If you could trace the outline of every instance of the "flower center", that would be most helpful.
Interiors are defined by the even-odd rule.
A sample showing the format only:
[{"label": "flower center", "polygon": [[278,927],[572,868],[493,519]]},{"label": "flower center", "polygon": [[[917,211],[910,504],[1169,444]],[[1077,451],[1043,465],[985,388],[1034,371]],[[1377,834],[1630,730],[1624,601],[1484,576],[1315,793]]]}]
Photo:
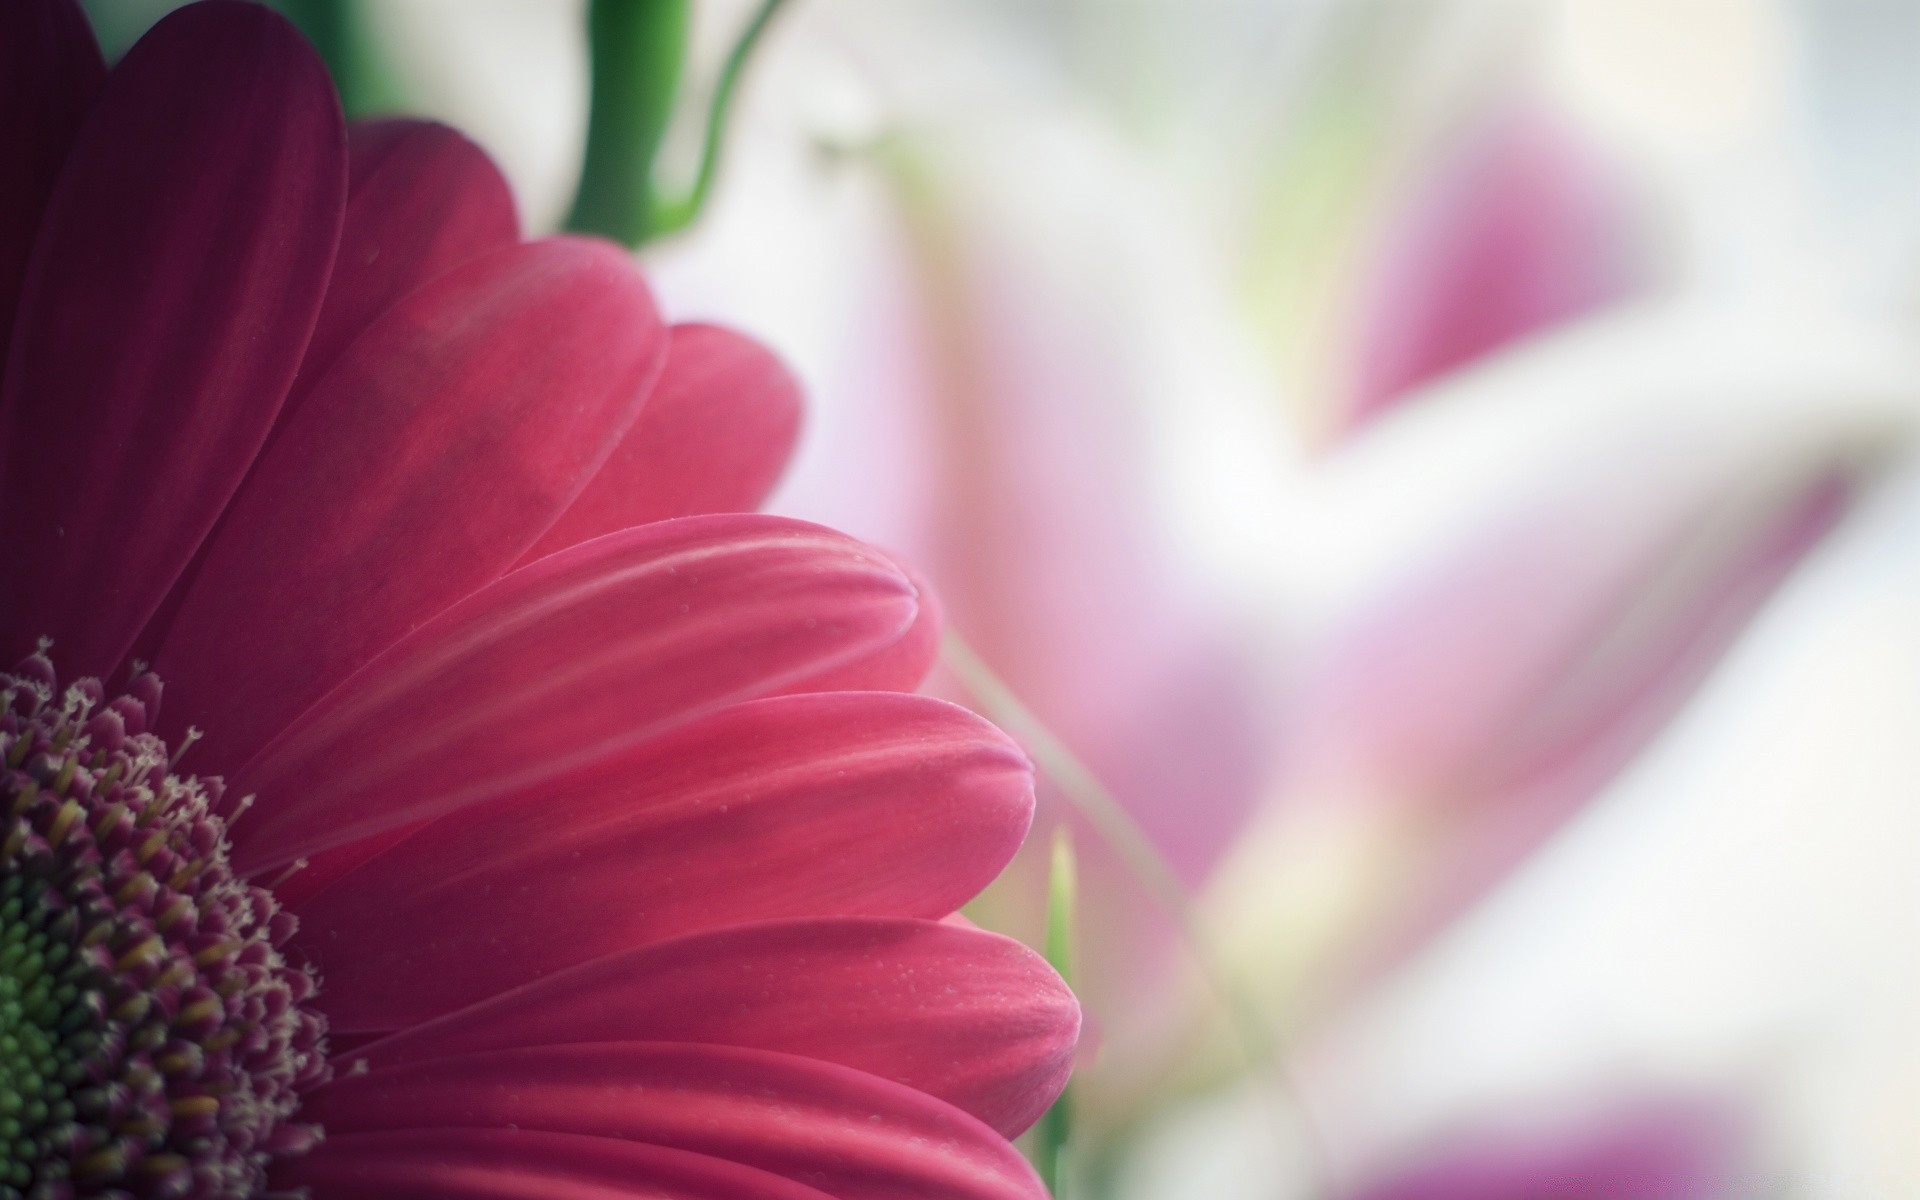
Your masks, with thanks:
[{"label": "flower center", "polygon": [[107,702],[98,681],[85,678],[61,690],[44,652],[0,676],[0,1194],[247,1197],[263,1189],[269,1160],[309,1149],[320,1132],[292,1122],[301,1093],[327,1078],[323,1017],[303,1006],[316,989],[311,974],[290,965],[280,949],[296,925],[266,890],[231,875],[225,829],[239,807],[225,804],[220,781],[173,774],[168,747],[146,729],[158,709],[159,683],[151,674],[136,679],[127,694]]}]

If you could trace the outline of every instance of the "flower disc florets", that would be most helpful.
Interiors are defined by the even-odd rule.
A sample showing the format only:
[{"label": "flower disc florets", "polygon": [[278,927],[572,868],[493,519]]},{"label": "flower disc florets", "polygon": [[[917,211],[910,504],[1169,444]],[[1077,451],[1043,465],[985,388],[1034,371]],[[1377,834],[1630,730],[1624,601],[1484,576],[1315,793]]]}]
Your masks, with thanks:
[{"label": "flower disc florets", "polygon": [[311,1147],[318,1131],[291,1122],[302,1092],[325,1080],[324,1021],[303,1005],[316,989],[310,974],[289,966],[280,949],[295,927],[268,892],[230,873],[221,781],[176,775],[165,743],[147,730],[158,709],[159,683],[151,674],[136,678],[126,695],[107,701],[97,680],[83,679],[61,690],[48,658],[39,653],[0,677],[0,1063],[0,1197],[248,1197],[263,1189],[269,1159]]}]

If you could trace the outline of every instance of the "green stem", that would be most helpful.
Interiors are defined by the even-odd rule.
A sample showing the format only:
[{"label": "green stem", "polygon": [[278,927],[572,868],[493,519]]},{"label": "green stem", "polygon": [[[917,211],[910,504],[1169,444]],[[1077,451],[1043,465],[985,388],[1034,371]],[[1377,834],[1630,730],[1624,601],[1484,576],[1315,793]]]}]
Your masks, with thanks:
[{"label": "green stem", "polygon": [[737,40],[717,79],[707,115],[701,156],[693,186],[687,195],[678,201],[657,201],[651,215],[649,237],[663,237],[683,230],[696,219],[705,206],[716,176],[729,113],[740,77],[771,20],[787,0],[764,0]]},{"label": "green stem", "polygon": [[588,19],[591,66],[591,88],[587,142],[580,183],[568,224],[571,229],[603,235],[629,245],[638,245],[649,237],[655,202],[652,180],[653,164],[665,136],[680,81],[690,20],[690,0],[591,0]]},{"label": "green stem", "polygon": [[331,72],[346,115],[352,119],[401,109],[402,94],[366,25],[366,16],[357,0],[273,0],[275,6],[299,27],[315,47]]},{"label": "green stem", "polygon": [[[1070,831],[1064,825],[1055,829],[1052,851],[1047,922],[1044,947],[1047,960],[1070,988],[1075,984],[1075,916],[1077,909],[1077,872]],[[1035,1133],[1034,1161],[1037,1171],[1050,1194],[1059,1199],[1070,1191],[1069,1149],[1072,1135],[1072,1089],[1070,1084],[1042,1116]]]},{"label": "green stem", "polygon": [[737,40],[718,77],[707,114],[701,155],[693,185],[683,197],[662,196],[655,169],[681,83],[690,25],[690,0],[593,0],[589,11],[592,81],[586,152],[569,228],[603,235],[633,247],[687,228],[703,210],[716,178],[729,112],[745,67],[782,0],[764,0]]}]

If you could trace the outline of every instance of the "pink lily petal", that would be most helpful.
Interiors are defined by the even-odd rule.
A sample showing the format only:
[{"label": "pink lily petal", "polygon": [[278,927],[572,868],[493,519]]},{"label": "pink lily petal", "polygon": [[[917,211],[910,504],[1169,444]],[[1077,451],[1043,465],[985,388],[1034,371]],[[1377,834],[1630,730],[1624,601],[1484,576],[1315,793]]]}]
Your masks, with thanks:
[{"label": "pink lily petal", "polygon": [[841,1200],[1044,1200],[1046,1192],[1024,1159],[998,1134],[955,1108],[898,1084],[818,1060],[723,1046],[650,1043],[587,1043],[471,1055],[341,1077],[307,1099],[302,1115],[324,1124],[330,1138],[368,1131],[447,1127],[511,1128],[584,1134],[662,1146],[720,1158],[821,1188]]},{"label": "pink lily petal", "polygon": [[1679,1107],[1615,1116],[1605,1123],[1573,1131],[1548,1131],[1532,1135],[1481,1136],[1457,1142],[1419,1159],[1401,1171],[1359,1191],[1355,1200],[1534,1200],[1542,1196],[1605,1197],[1609,1200],[1713,1200],[1747,1193],[1737,1187],[1733,1141],[1724,1116]]},{"label": "pink lily petal", "polygon": [[340,248],[321,313],[282,420],[288,419],[349,343],[402,297],[469,259],[514,245],[519,239],[518,220],[509,186],[486,154],[456,130],[427,121],[391,119],[356,123],[348,129],[349,192]]},{"label": "pink lily petal", "polygon": [[858,543],[816,525],[743,514],[663,522],[588,542],[521,569],[464,600],[387,650],[299,719],[231,780],[238,793],[257,792],[262,801],[235,830],[235,868],[250,874],[326,848],[433,817],[464,805],[520,794],[721,706],[760,695],[896,640],[914,618],[914,591],[906,578]]},{"label": "pink lily petal", "polygon": [[1581,468],[1564,473],[1503,526],[1489,530],[1380,598],[1331,643],[1300,697],[1304,774],[1319,774],[1329,798],[1371,798],[1403,809],[1423,837],[1418,864],[1392,883],[1399,896],[1372,934],[1375,963],[1394,960],[1501,878],[1602,788],[1682,706],[1781,582],[1846,510],[1872,464],[1853,451],[1809,439],[1802,451],[1750,453],[1728,445],[1670,447],[1664,457],[1640,443],[1585,451]]},{"label": "pink lily petal", "polygon": [[1419,385],[1519,338],[1622,299],[1645,281],[1640,218],[1617,171],[1567,129],[1530,112],[1507,112],[1473,130],[1424,178],[1389,228],[1376,275],[1366,288],[1352,390],[1344,420],[1350,428],[1376,416]]},{"label": "pink lily petal", "polygon": [[[363,1047],[350,1056],[375,1068],[489,1050],[595,1041],[675,1041],[737,1046],[820,1059],[889,1079],[953,1104],[1009,1137],[1030,1126],[1066,1083],[1078,1030],[1078,1006],[1046,962],[1011,939],[925,920],[846,917],[767,922],[692,936],[584,964]],[[385,1024],[385,1014],[328,1011],[338,1030],[373,1029]],[[389,1005],[405,1005],[405,997],[388,996]]]},{"label": "pink lily petal", "polygon": [[[409,1021],[443,1013],[563,968],[650,942],[764,918],[839,915],[945,916],[986,886],[1018,849],[1031,817],[1031,776],[1025,758],[1009,739],[966,710],[929,698],[893,693],[826,693],[760,700],[722,710],[517,798],[473,809],[429,826],[301,905],[298,940],[325,975],[331,1005],[392,1008],[391,993],[404,995]],[[484,977],[471,977],[461,964],[488,962]]]},{"label": "pink lily petal", "polygon": [[10,582],[0,602],[0,628],[16,653],[42,634],[56,638],[64,671],[103,675],[117,663],[219,516],[270,429],[307,344],[334,256],[345,198],[346,158],[342,118],[325,67],[289,22],[261,6],[222,0],[179,10],[158,23],[113,72],[71,152],[50,202],[24,285],[0,408],[5,420],[4,512],[0,514],[0,570]]},{"label": "pink lily petal", "polygon": [[312,1200],[610,1200],[834,1200],[824,1192],[767,1172],[713,1158],[635,1142],[562,1133],[506,1129],[446,1128],[351,1134],[327,1138],[306,1155],[277,1161],[272,1183],[276,1190],[308,1189]]},{"label": "pink lily petal", "polygon": [[752,511],[760,505],[787,461],[800,427],[801,405],[799,384],[772,353],[745,336],[709,324],[674,325],[665,366],[640,418],[582,494],[529,553],[529,560],[616,530],[653,521],[706,513]]},{"label": "pink lily petal", "polygon": [[86,16],[75,0],[16,0],[0,7],[0,111],[9,115],[0,132],[0,159],[9,165],[0,180],[0,367],[4,366],[21,285],[45,207],[70,148],[105,78],[105,67]]},{"label": "pink lily petal", "polygon": [[664,350],[664,334],[643,281],[617,249],[594,241],[554,239],[499,251],[442,276],[389,310],[343,354],[306,403],[280,429],[221,523],[156,659],[176,727],[191,722],[207,730],[206,757],[221,771],[245,762],[277,729],[374,655],[456,601],[504,574],[579,491],[631,422]]},{"label": "pink lily petal", "polygon": [[1430,887],[1410,902],[1416,913],[1404,936],[1418,938],[1479,895],[1541,843],[1652,740],[1690,698],[1775,591],[1852,507],[1860,481],[1839,473],[1816,481],[1747,546],[1710,590],[1692,598],[1677,624],[1649,643],[1638,680],[1617,678],[1599,685],[1585,734],[1571,743],[1532,742],[1533,729],[1516,729],[1515,750],[1541,755],[1530,763],[1540,774],[1518,776],[1513,782],[1513,803],[1506,813],[1468,820],[1435,842],[1451,865],[1436,872]]},{"label": "pink lily petal", "polygon": [[[1782,513],[1779,522],[1746,532],[1755,540],[1724,574],[1698,579],[1687,594],[1656,591],[1660,573],[1684,561],[1682,546],[1713,531],[1700,527],[1709,512],[1613,508],[1602,491],[1540,499],[1529,510],[1393,592],[1361,616],[1322,667],[1325,687],[1310,706],[1326,725],[1323,754],[1349,756],[1354,768],[1424,782],[1467,796],[1522,788],[1608,748],[1610,728],[1646,708],[1671,709],[1662,699],[1686,691],[1741,623],[1739,612],[1722,615],[1728,604],[1748,608],[1830,521],[1846,493],[1842,481],[1814,479],[1801,504]],[[1667,601],[1659,620],[1631,624],[1639,604]],[[1594,526],[1612,517],[1612,533]]]},{"label": "pink lily petal", "polygon": [[[1156,535],[1158,521],[1140,477],[1142,381],[1166,369],[1161,346],[1139,337],[1166,313],[1134,307],[1152,277],[1127,209],[1102,208],[1107,189],[1124,185],[1066,131],[1041,123],[996,131],[986,158],[971,143],[929,138],[914,143],[914,172],[895,181],[905,237],[850,332],[853,366],[837,397],[854,410],[839,454],[814,456],[782,489],[776,505],[855,531],[898,552],[934,582],[951,623],[1049,728],[1103,779],[1189,884],[1204,879],[1252,808],[1261,767],[1250,673],[1212,595]],[[1070,808],[1052,787],[1041,787],[1041,823],[1070,819]],[[1107,975],[1104,952],[1090,950],[1089,976]],[[1086,880],[1097,887],[1109,864],[1088,861]],[[1135,939],[1125,950],[1128,971],[1144,959]]]}]

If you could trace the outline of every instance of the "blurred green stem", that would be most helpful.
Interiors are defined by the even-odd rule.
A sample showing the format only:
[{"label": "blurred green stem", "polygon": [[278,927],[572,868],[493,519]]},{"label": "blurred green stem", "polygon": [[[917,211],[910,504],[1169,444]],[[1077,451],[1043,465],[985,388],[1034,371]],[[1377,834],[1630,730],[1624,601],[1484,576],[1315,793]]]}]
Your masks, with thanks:
[{"label": "blurred green stem", "polygon": [[681,76],[690,26],[690,0],[592,0],[587,18],[592,72],[587,143],[580,184],[568,224],[571,229],[603,235],[636,246],[649,236],[654,203],[652,169],[667,128]]},{"label": "blurred green stem", "polygon": [[775,13],[783,6],[786,0],[764,0],[736,42],[717,80],[708,111],[700,160],[695,181],[689,193],[679,201],[658,203],[654,213],[652,237],[664,236],[686,228],[704,208],[715,178],[728,115],[737,86],[746,64]]},{"label": "blurred green stem", "polygon": [[690,0],[592,0],[589,12],[592,82],[586,153],[569,228],[603,235],[633,246],[680,231],[700,214],[712,189],[731,104],[746,63],[783,0],[764,0],[737,40],[717,80],[708,111],[698,171],[689,192],[679,198],[662,197],[656,176],[656,161],[670,121],[681,82],[690,26]]},{"label": "blurred green stem", "polygon": [[1328,1155],[1310,1112],[1289,1072],[1270,1021],[1218,956],[1178,877],[1149,838],[1108,788],[951,626],[942,634],[941,658],[986,716],[1010,733],[1027,749],[1040,773],[1053,782],[1063,796],[1179,926],[1188,949],[1223,1010],[1228,1027],[1252,1076],[1269,1081],[1291,1111],[1307,1155],[1309,1195],[1327,1195]]},{"label": "blurred green stem", "polygon": [[358,0],[273,0],[274,6],[296,24],[317,49],[333,77],[345,113],[350,119],[400,110],[402,95],[366,26],[366,16]]},{"label": "blurred green stem", "polygon": [[[950,628],[943,632],[942,659],[987,715],[1024,744],[1041,773],[1053,781],[1066,798],[1165,910],[1178,922],[1191,945],[1199,946],[1200,927],[1182,884],[1152,842],[1093,773],[1024,703],[960,635]],[[1258,1061],[1269,1053],[1261,1022],[1258,1033],[1250,1028],[1250,1051]]]},{"label": "blurred green stem", "polygon": [[[1044,956],[1070,988],[1075,982],[1074,946],[1077,903],[1077,871],[1070,830],[1064,825],[1055,829],[1052,850]],[[1036,1169],[1049,1192],[1057,1199],[1067,1195],[1072,1176],[1069,1159],[1072,1130],[1072,1088],[1070,1084],[1043,1115],[1037,1127],[1034,1155]]]}]

